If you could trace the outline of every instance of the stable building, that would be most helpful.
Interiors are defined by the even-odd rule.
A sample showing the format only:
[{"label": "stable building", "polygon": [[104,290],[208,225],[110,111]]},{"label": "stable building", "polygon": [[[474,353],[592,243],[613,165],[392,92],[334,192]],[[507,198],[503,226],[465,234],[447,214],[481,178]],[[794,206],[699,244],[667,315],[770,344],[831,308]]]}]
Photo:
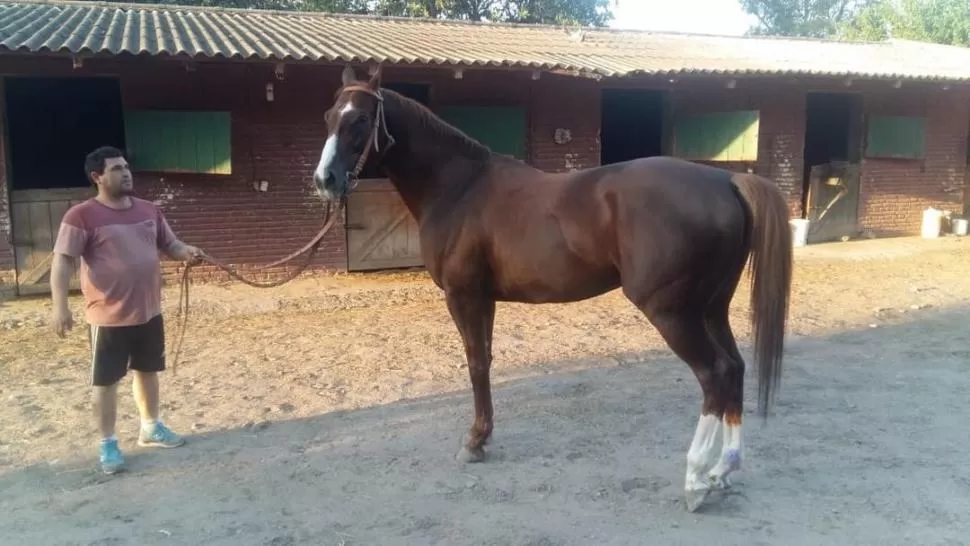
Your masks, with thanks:
[{"label": "stable building", "polygon": [[[769,177],[786,192],[793,216],[811,219],[810,242],[853,237],[917,234],[926,206],[963,213],[970,124],[970,49],[915,42],[851,43],[817,40],[712,36],[205,8],[26,0],[0,3],[0,95],[3,105],[0,183],[0,283],[7,294],[46,294],[50,255],[61,217],[70,205],[94,195],[83,169],[84,154],[105,143],[128,151],[139,194],[160,204],[180,237],[241,268],[270,262],[302,246],[321,227],[323,210],[310,181],[326,135],[324,113],[331,104],[344,66],[351,62],[362,76],[381,63],[386,86],[417,100],[496,151],[512,155],[546,171],[566,171],[663,153]],[[371,270],[422,266],[417,228],[390,183],[378,172],[368,172],[351,195],[345,217],[327,236],[311,270]],[[177,274],[179,264],[166,264],[166,276]]]}]

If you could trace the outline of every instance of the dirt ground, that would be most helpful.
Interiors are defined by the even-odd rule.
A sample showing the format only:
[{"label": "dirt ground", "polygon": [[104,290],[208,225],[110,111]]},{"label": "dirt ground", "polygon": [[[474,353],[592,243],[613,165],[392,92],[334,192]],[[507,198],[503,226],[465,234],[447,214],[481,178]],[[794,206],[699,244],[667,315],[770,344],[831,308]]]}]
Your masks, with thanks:
[{"label": "dirt ground", "polygon": [[[765,427],[751,414],[745,429],[745,466],[734,480],[742,494],[711,498],[699,513],[687,513],[682,500],[685,455],[700,408],[700,391],[686,365],[675,359],[648,323],[618,292],[571,305],[499,305],[494,346],[496,428],[485,464],[461,465],[454,458],[473,414],[461,343],[438,291],[421,272],[299,280],[278,289],[261,290],[238,286],[194,286],[192,316],[181,365],[163,378],[163,419],[189,436],[189,444],[177,450],[147,451],[134,445],[138,419],[126,384],[119,411],[119,433],[131,470],[109,478],[97,471],[96,433],[90,410],[88,354],[83,323],[62,341],[48,329],[48,299],[10,301],[0,305],[0,485],[0,535],[4,544],[244,544],[262,545],[439,544],[443,545],[678,544],[965,544],[970,533],[970,470],[966,463],[970,298],[970,240],[950,238],[931,241],[910,238],[829,244],[798,249],[787,361],[776,413]],[[747,286],[735,298],[732,324],[747,347]],[[748,373],[747,405],[754,408],[755,374]],[[178,292],[168,290],[167,309],[174,309]]]}]

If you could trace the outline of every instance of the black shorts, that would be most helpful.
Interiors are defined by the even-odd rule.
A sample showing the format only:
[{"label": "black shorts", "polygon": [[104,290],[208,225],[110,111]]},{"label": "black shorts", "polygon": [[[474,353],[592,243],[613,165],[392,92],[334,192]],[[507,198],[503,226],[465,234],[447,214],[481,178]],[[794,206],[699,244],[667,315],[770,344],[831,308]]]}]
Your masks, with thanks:
[{"label": "black shorts", "polygon": [[145,372],[157,372],[165,370],[165,344],[163,319],[160,314],[142,325],[110,327],[89,325],[90,343],[92,354],[92,367],[93,385],[98,386],[110,386],[121,380],[127,373],[128,369]]}]

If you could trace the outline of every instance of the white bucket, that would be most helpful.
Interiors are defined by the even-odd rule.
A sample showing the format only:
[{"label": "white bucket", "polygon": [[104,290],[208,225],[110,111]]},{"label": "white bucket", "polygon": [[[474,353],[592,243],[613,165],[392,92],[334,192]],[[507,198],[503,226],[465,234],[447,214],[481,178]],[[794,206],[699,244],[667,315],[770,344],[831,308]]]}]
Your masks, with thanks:
[{"label": "white bucket", "polygon": [[800,219],[791,219],[790,223],[792,231],[793,246],[796,247],[806,246],[810,220],[806,219]]},{"label": "white bucket", "polygon": [[942,228],[942,223],[943,211],[930,207],[923,211],[921,230],[921,236],[924,238],[936,238],[940,236]]},{"label": "white bucket", "polygon": [[954,235],[961,236],[966,236],[968,233],[968,224],[970,224],[967,219],[963,218],[952,218],[951,221],[952,231]]}]

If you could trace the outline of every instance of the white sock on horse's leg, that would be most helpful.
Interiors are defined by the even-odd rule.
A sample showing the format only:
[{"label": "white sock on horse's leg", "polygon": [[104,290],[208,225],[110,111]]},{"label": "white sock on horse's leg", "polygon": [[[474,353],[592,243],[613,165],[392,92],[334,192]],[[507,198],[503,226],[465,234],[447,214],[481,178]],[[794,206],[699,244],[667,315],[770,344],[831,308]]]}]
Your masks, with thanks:
[{"label": "white sock on horse's leg", "polygon": [[733,415],[725,414],[723,421],[724,437],[724,444],[718,462],[710,472],[711,483],[716,487],[723,488],[730,487],[729,474],[740,469],[743,457],[742,425],[740,415]]},{"label": "white sock on horse's leg", "polygon": [[719,445],[723,420],[712,413],[699,418],[694,437],[687,454],[687,464],[685,482],[685,492],[687,496],[688,509],[692,511],[696,509],[709,493],[710,487],[706,479],[708,472],[717,462],[717,458],[720,453]]}]

